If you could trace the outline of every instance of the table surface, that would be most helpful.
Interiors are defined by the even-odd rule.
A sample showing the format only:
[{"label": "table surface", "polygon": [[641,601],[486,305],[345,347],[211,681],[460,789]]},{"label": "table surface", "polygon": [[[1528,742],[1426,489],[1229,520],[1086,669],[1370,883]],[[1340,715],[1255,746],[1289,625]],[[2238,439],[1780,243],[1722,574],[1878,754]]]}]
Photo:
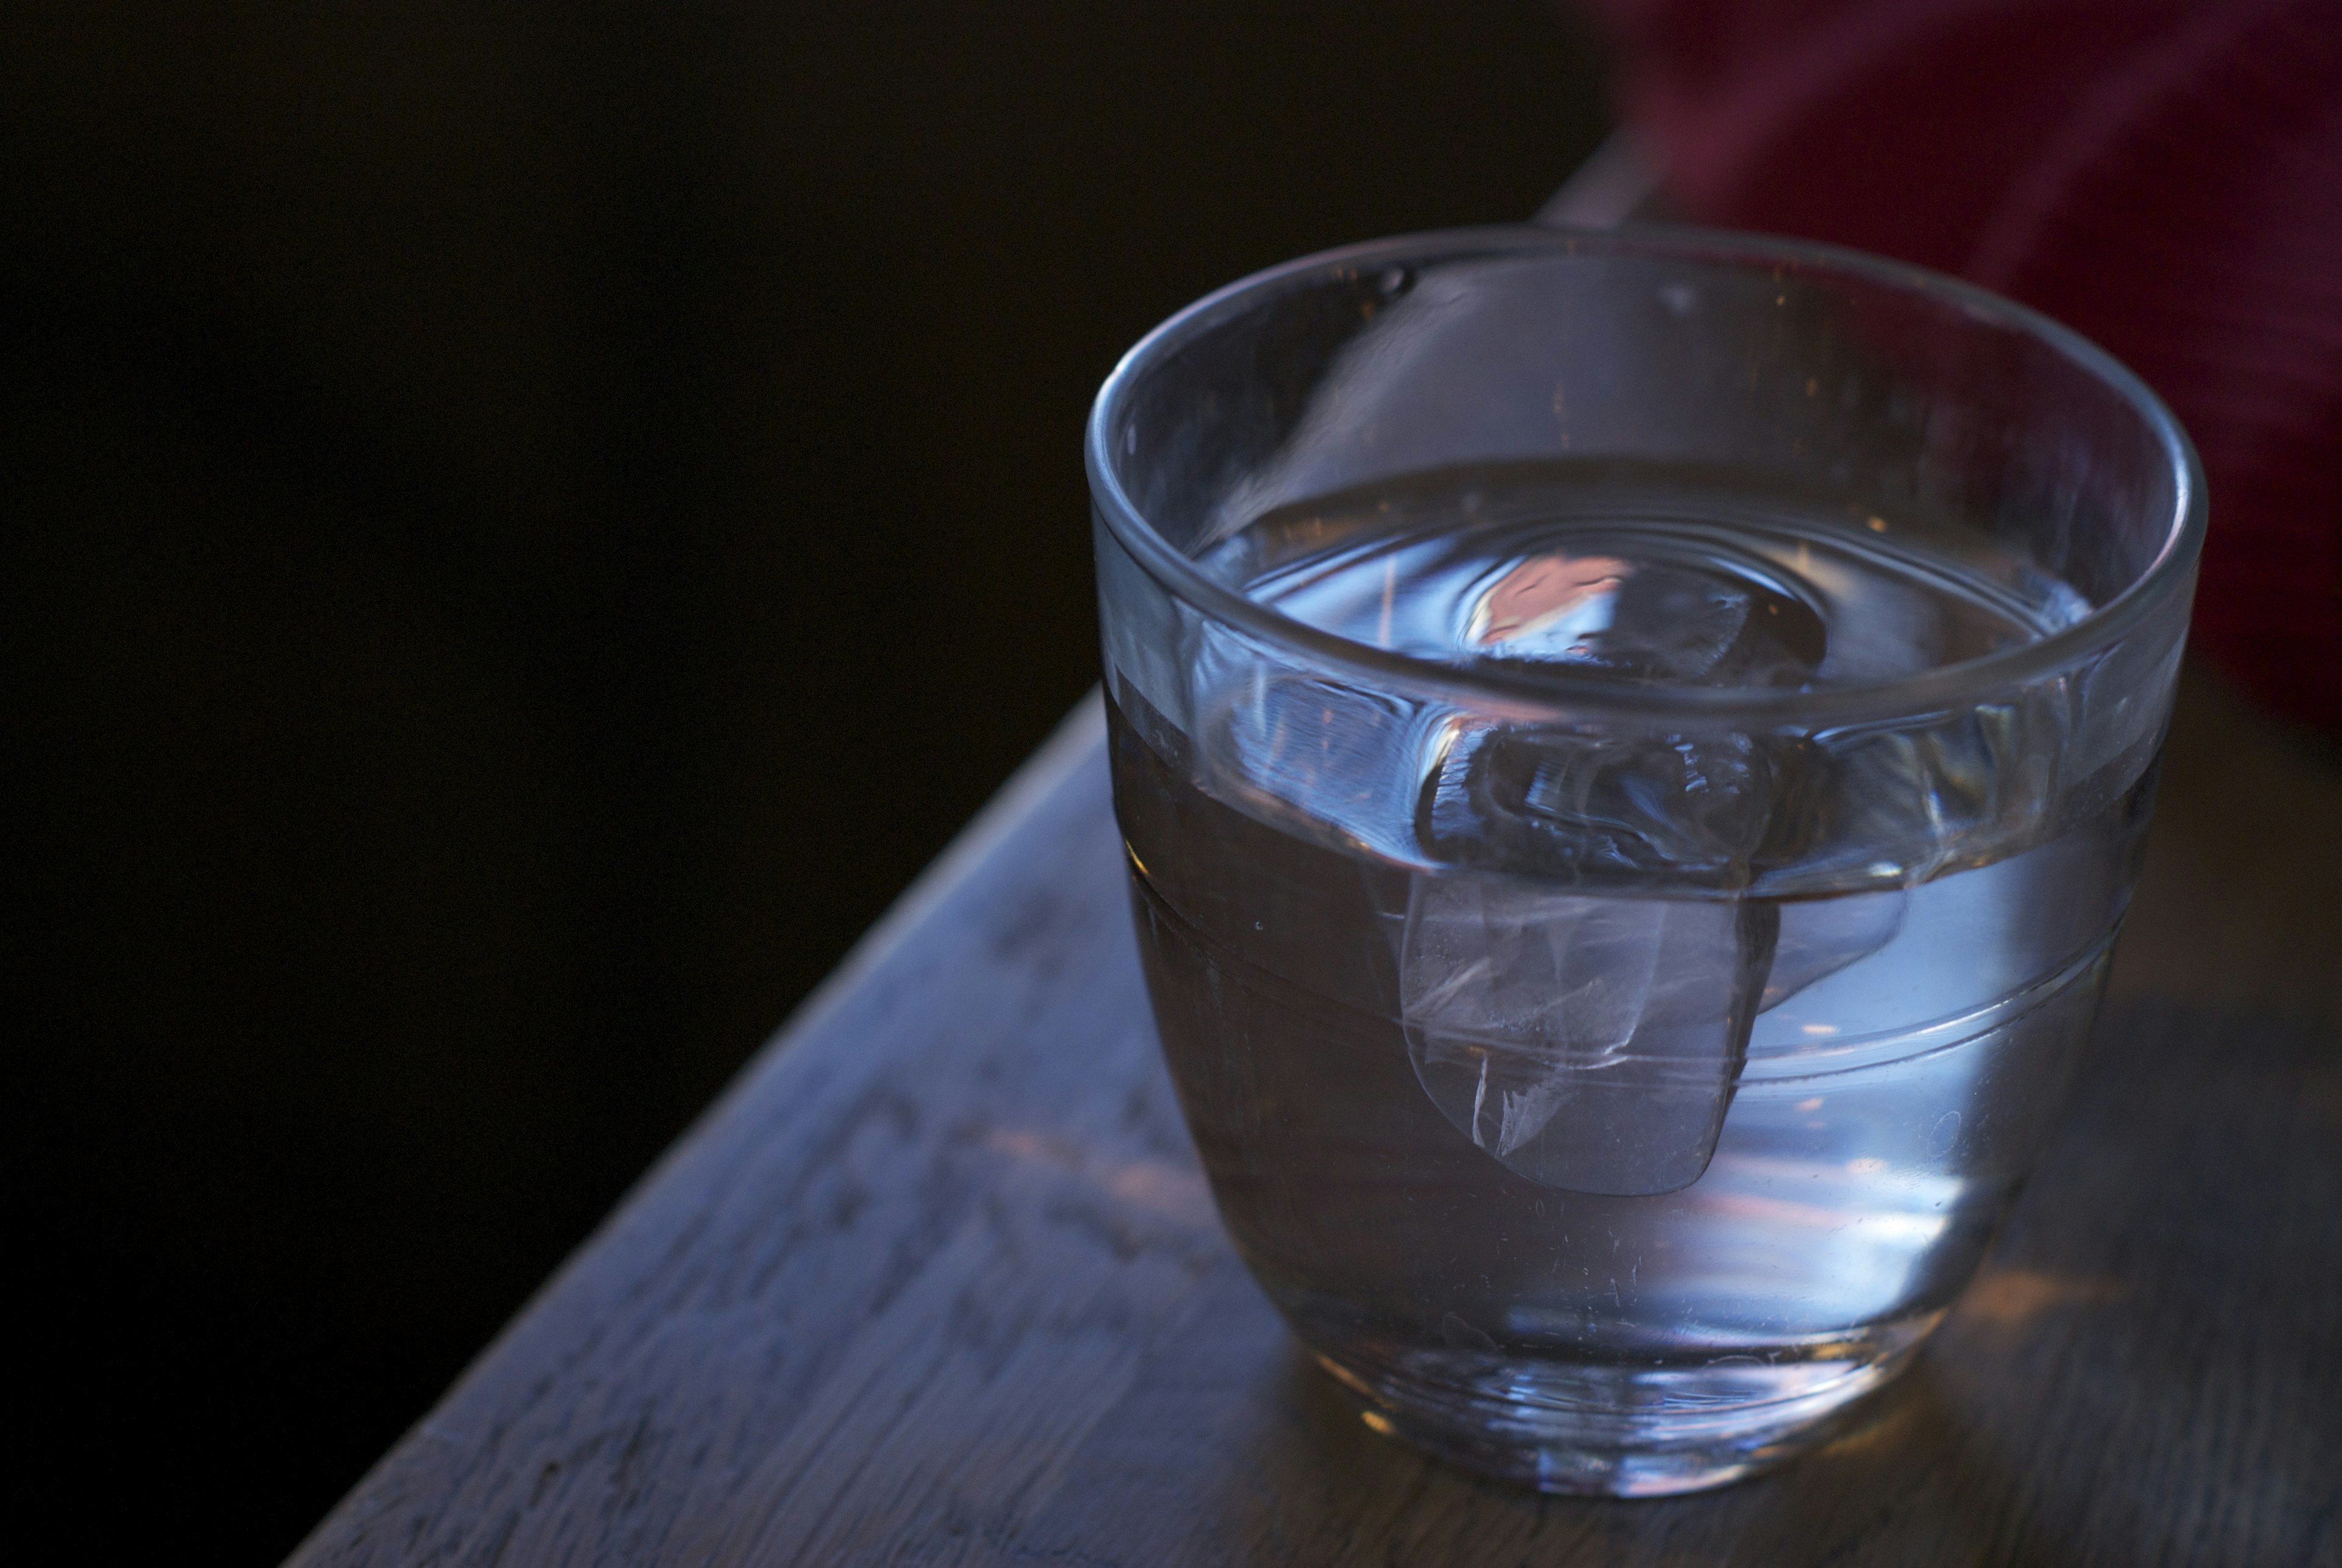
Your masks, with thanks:
[{"label": "table surface", "polygon": [[[1131,932],[1096,695],[1082,705],[444,1398],[293,1554],[299,1568],[417,1565],[1152,1564],[2058,1565],[2342,1563],[2342,757],[2266,722],[2208,675],[2185,678],[2143,878],[2070,1111],[1982,1275],[1866,1424],[1776,1473],[1714,1493],[1658,1503],[1547,1498],[1460,1473],[1367,1432],[1293,1343],[1223,1238],[1156,1050]],[[1648,204],[1649,173],[1615,142],[1539,217],[1604,225]]]},{"label": "table surface", "polygon": [[2184,685],[2144,878],[2070,1113],[1984,1273],[1867,1427],[1769,1475],[1713,1493],[1661,1503],[1546,1498],[1455,1471],[1366,1431],[1297,1351],[1224,1241],[1156,1050],[1131,934],[1095,697],[1082,707],[448,1393],[295,1552],[296,1564],[1289,1563],[1823,1564],[2342,1563],[2342,767],[2193,672]]}]

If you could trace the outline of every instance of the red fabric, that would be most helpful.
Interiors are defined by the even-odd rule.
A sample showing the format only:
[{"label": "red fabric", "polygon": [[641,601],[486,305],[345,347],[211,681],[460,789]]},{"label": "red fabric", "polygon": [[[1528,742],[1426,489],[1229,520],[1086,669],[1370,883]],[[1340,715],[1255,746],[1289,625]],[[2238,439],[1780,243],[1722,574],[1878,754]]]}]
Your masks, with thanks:
[{"label": "red fabric", "polygon": [[2135,368],[2171,404],[2198,445],[2209,479],[2212,520],[2197,599],[2193,644],[2277,707],[2304,720],[2342,729],[2342,2],[2314,0],[1592,0],[1622,45],[1622,108],[1660,158],[1670,196],[1695,220],[1847,244],[1965,275],[2067,322]]}]

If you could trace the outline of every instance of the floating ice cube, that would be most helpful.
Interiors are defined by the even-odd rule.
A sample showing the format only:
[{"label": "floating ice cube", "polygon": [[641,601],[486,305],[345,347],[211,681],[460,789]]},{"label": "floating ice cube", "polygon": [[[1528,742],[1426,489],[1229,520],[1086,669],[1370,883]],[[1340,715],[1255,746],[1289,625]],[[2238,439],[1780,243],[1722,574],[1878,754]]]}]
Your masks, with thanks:
[{"label": "floating ice cube", "polygon": [[1749,563],[1686,555],[1634,561],[1582,548],[1530,555],[1502,574],[1483,592],[1466,622],[1470,640],[1488,657],[1574,664],[1630,679],[1680,684],[1774,686],[1804,684],[1820,665],[1829,639],[1819,617],[1805,602],[1760,580]]},{"label": "floating ice cube", "polygon": [[2066,742],[2067,705],[2062,689],[2052,687],[1887,727],[1819,733],[1802,768],[1818,783],[1800,850],[1764,870],[1762,890],[1785,894],[1846,885],[1851,874],[1866,869],[1879,878],[1915,885],[1966,865],[1987,864],[2030,839],[2053,835],[2050,805],[2057,797],[2057,770]]},{"label": "floating ice cube", "polygon": [[1751,859],[1765,840],[1776,794],[1773,760],[1747,735],[1578,734],[1558,726],[1459,728],[1436,759],[1418,797],[1416,830],[1423,849],[1433,860],[1595,884],[1731,888],[1746,882]]},{"label": "floating ice cube", "polygon": [[1207,624],[1185,650],[1191,711],[1196,713],[1195,768],[1206,790],[1265,822],[1332,847],[1367,850],[1400,863],[1418,859],[1412,821],[1426,751],[1445,720],[1445,711],[1398,694],[1330,677],[1230,628]]}]

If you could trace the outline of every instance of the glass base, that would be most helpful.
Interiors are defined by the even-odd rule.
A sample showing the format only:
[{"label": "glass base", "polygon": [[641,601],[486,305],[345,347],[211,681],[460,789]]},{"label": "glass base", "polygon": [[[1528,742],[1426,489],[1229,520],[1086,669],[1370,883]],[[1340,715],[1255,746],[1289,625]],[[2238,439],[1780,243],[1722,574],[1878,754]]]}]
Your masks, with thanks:
[{"label": "glass base", "polygon": [[[1739,1403],[1670,1400],[1627,1408],[1523,1398],[1492,1392],[1485,1376],[1475,1389],[1394,1369],[1362,1370],[1320,1353],[1316,1358],[1349,1395],[1366,1426],[1475,1472],[1556,1493],[1626,1497],[1663,1497],[1718,1487],[1759,1473],[1828,1440],[1854,1423],[1857,1404],[1903,1371],[1917,1348],[1916,1336],[1885,1355],[1853,1361],[1819,1383],[1807,1377],[1795,1393]],[[1515,1386],[1536,1381],[1533,1373],[1516,1381]]]}]

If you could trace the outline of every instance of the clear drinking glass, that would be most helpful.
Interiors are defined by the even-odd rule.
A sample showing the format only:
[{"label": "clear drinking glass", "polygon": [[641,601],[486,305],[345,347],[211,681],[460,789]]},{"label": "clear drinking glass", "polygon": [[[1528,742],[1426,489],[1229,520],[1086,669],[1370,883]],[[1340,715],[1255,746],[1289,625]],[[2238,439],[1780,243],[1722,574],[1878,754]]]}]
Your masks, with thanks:
[{"label": "clear drinking glass", "polygon": [[1479,1469],[1557,1490],[1651,1495],[1720,1483],[1791,1454],[1904,1365],[1976,1269],[2041,1142],[2091,1020],[2138,860],[2206,514],[2201,476],[2182,431],[2133,375],[2057,324],[1944,277],[1837,250],[1692,231],[1488,228],[1380,241],[1274,268],[1197,303],[1141,342],[1105,384],[1088,430],[1115,786],[1148,983],[1165,1050],[1227,1229],[1263,1288],[1374,1425]]}]

